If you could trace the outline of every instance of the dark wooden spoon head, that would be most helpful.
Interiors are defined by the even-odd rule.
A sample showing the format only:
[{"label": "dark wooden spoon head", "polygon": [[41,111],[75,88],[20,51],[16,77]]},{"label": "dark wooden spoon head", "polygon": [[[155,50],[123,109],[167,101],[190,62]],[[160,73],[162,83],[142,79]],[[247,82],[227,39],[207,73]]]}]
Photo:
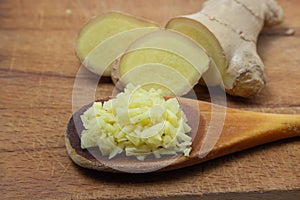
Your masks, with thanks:
[{"label": "dark wooden spoon head", "polygon": [[[84,129],[83,125],[81,121],[80,117],[88,108],[92,106],[92,102],[91,104],[85,106],[80,109],[73,114],[68,123],[65,137],[66,147],[69,155],[74,162],[79,165],[86,168],[95,169],[101,171],[117,172],[138,173],[143,173],[155,171],[160,171],[169,170],[175,167],[180,163],[188,161],[190,159],[182,154],[174,155],[164,155],[160,158],[154,158],[154,156],[149,156],[143,161],[138,160],[137,158],[132,156],[130,157],[124,155],[123,153],[111,159],[106,156],[102,156],[101,153],[97,147],[86,149],[82,149],[80,139],[81,133]],[[192,149],[198,149],[200,144],[201,134],[197,133],[199,121],[202,123],[201,126],[204,126],[205,122],[203,120],[199,120],[200,115],[197,109],[197,101],[182,105],[181,106],[188,119],[194,119],[188,122],[193,131],[188,134],[193,138]],[[102,102],[106,101],[110,99],[108,96],[107,98],[99,100],[98,101]],[[193,154],[193,151],[190,153]]]}]

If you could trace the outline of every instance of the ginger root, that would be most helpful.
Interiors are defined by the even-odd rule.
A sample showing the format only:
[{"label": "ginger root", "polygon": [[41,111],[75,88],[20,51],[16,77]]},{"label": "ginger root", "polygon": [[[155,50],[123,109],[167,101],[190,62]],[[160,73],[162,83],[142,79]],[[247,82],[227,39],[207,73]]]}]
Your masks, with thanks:
[{"label": "ginger root", "polygon": [[264,64],[258,54],[256,45],[258,36],[264,25],[272,26],[281,22],[283,18],[283,11],[275,0],[207,0],[200,11],[194,14],[176,17],[170,20],[166,25],[166,30],[160,29],[157,24],[128,15],[115,12],[108,13],[90,20],[80,31],[76,44],[76,53],[83,65],[91,71],[101,76],[111,76],[119,89],[123,89],[125,85],[129,83],[162,89],[165,95],[183,95],[190,91],[194,85],[200,82],[210,86],[220,85],[224,87],[227,93],[235,96],[248,97],[255,96],[263,89],[265,82]]},{"label": "ginger root", "polygon": [[[283,20],[283,12],[280,6],[273,0],[208,0],[200,11],[194,14],[173,18],[167,23],[166,28],[181,32],[194,40],[205,49],[212,58],[219,70],[223,79],[223,83],[225,88],[228,93],[235,96],[248,97],[256,95],[262,90],[265,84],[265,78],[264,65],[258,54],[256,45],[258,36],[264,25],[271,26],[278,24]],[[207,73],[211,73],[209,69]]]}]

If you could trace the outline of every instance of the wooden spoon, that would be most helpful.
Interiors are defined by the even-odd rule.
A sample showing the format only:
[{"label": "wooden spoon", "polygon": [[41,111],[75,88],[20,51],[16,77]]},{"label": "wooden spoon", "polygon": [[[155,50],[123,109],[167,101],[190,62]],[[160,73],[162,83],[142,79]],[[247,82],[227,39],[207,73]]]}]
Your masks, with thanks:
[{"label": "wooden spoon", "polygon": [[[80,144],[80,134],[83,128],[80,117],[92,104],[87,105],[75,112],[69,121],[66,132],[65,140],[67,151],[72,160],[80,166],[101,171],[116,172],[143,173],[155,171],[163,171],[172,170],[189,166],[252,147],[282,139],[300,136],[300,115],[271,114],[245,111],[221,107],[210,103],[184,98],[178,98],[180,105],[187,117],[188,123],[192,128],[191,135],[193,137],[192,150],[188,158],[182,155],[172,156],[164,156],[158,159],[147,157],[144,161],[140,161],[133,157],[118,156],[109,160],[107,157],[102,156],[98,148],[85,149],[81,149]],[[223,128],[219,135],[214,135],[210,136],[206,134],[207,130],[215,128],[211,124],[212,111],[213,107],[223,109],[224,112],[215,111],[214,115],[221,118],[226,114],[224,125],[220,119],[220,124]],[[212,142],[212,148],[205,152],[205,148],[203,149],[207,142]],[[107,101],[110,97],[99,100],[102,102]],[[199,115],[198,108],[201,110]]]}]

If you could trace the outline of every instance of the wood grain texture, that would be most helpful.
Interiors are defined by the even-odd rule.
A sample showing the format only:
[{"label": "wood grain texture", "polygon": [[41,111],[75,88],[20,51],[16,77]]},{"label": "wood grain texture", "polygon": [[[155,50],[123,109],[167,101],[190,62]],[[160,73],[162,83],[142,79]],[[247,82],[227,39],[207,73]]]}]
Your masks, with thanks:
[{"label": "wood grain texture", "polygon": [[[171,172],[151,174],[120,175],[90,171],[78,167],[68,158],[64,144],[65,127],[72,112],[72,91],[75,77],[80,65],[74,53],[74,41],[80,28],[90,17],[111,10],[123,11],[165,24],[168,19],[173,16],[195,12],[201,7],[203,0],[183,0],[101,0],[97,1],[87,0],[66,1],[26,0],[1,0],[0,5],[0,95],[0,157],[0,183],[1,199],[143,199],[161,198],[170,199],[196,198],[211,199],[300,199],[300,139],[291,139],[262,146],[214,160],[188,168]],[[267,112],[300,114],[300,15],[299,10],[300,0],[278,0],[285,12],[285,22],[275,28],[263,30],[259,39],[258,50],[265,64],[268,82],[266,87],[260,96],[249,100],[227,96],[228,107]],[[96,97],[102,97],[110,95],[113,88],[112,82],[107,79],[101,81]],[[206,89],[197,86],[196,91],[199,99],[209,101],[209,95]],[[294,29],[296,34],[289,36],[284,33],[290,28]]]}]

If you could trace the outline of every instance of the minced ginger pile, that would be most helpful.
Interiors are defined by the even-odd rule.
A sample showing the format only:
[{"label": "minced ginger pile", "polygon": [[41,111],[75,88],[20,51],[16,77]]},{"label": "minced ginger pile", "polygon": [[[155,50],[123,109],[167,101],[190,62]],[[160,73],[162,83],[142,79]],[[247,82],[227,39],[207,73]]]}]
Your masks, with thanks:
[{"label": "minced ginger pile", "polygon": [[151,89],[147,91],[140,86],[136,87],[130,84],[126,87],[124,92],[118,94],[115,98],[103,103],[99,102],[95,102],[81,117],[85,130],[82,131],[81,138],[81,149],[98,146],[103,156],[109,156],[110,159],[123,152],[128,156],[135,156],[139,160],[143,160],[149,155],[153,154],[155,158],[160,158],[163,154],[174,155],[182,152],[185,156],[189,156],[191,149],[192,138],[186,134],[192,130],[187,123],[186,116],[180,108],[176,98],[172,98],[165,100],[160,90]]}]

